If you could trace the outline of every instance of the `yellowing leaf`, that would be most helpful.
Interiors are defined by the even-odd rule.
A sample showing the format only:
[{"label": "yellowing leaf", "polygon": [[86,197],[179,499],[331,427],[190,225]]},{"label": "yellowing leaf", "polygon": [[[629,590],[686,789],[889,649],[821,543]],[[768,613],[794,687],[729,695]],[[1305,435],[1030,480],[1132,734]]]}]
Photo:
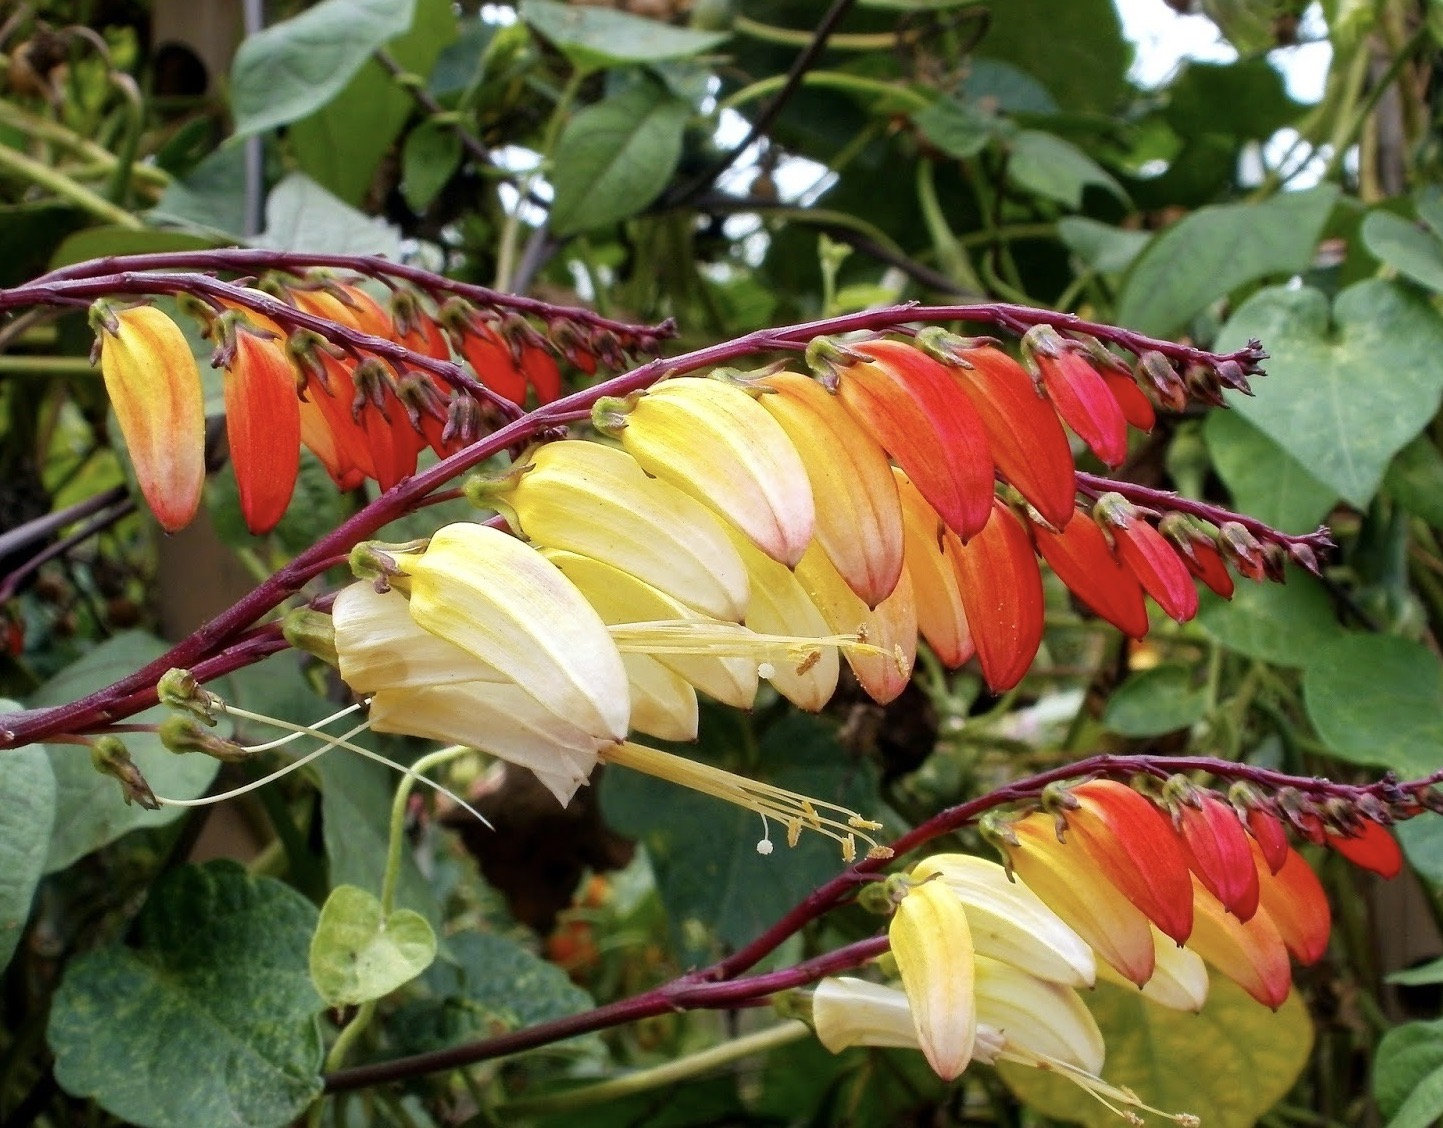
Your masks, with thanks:
[{"label": "yellowing leaf", "polygon": [[[1252,1000],[1240,988],[1214,974],[1207,1004],[1197,1015],[1148,1004],[1135,989],[1102,983],[1084,997],[1103,1033],[1108,1055],[1101,1076],[1112,1085],[1131,1087],[1142,1101],[1165,1112],[1195,1114],[1207,1128],[1251,1128],[1291,1087],[1307,1060],[1314,1037],[1310,1017],[1295,991],[1275,1014]],[[1117,1128],[1117,1115],[1086,1097],[1075,1085],[1059,1077],[1017,1065],[1001,1065],[998,1072],[1019,1099],[1045,1115],[1092,1128]]]}]

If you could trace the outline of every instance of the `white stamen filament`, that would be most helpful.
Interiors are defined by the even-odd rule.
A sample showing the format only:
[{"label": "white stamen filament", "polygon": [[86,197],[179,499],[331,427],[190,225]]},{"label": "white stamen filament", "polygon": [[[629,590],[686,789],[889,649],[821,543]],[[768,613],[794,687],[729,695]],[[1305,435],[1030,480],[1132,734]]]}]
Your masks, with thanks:
[{"label": "white stamen filament", "polygon": [[1132,1124],[1143,1124],[1142,1119],[1130,1109],[1117,1106],[1130,1106],[1162,1117],[1186,1128],[1199,1128],[1199,1118],[1189,1113],[1173,1113],[1145,1104],[1131,1088],[1111,1085],[1100,1078],[1072,1064],[1050,1056],[1022,1049],[1008,1040],[998,1055],[998,1059],[1011,1061],[1030,1067],[1057,1073],[1076,1084],[1118,1117]]},{"label": "white stamen filament", "polygon": [[157,795],[155,800],[162,805],[192,807],[211,805],[254,790],[303,766],[333,748],[339,747],[382,764],[445,795],[489,829],[494,829],[493,824],[468,803],[443,785],[387,757],[352,742],[351,738],[369,729],[369,719],[336,737],[319,730],[319,726],[328,724],[361,708],[364,703],[358,703],[320,720],[313,726],[300,725],[226,704],[226,712],[234,716],[288,731],[290,735],[277,741],[246,747],[247,751],[261,751],[307,735],[321,742],[320,746],[299,759],[245,785],[220,794],[188,800],[173,799]]},{"label": "white stamen filament", "polygon": [[604,762],[619,765],[678,784],[755,812],[765,820],[773,817],[788,826],[788,844],[794,846],[802,828],[811,830],[839,842],[845,861],[855,858],[857,838],[867,845],[867,857],[891,857],[890,849],[879,844],[864,831],[879,830],[882,825],[846,808],[732,774],[721,769],[626,741],[603,750],[599,755]]}]

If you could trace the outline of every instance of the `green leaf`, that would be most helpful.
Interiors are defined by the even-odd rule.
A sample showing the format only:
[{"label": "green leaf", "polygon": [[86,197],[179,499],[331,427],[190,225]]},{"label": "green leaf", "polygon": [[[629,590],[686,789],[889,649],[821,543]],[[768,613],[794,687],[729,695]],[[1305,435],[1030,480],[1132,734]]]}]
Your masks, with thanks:
[{"label": "green leaf", "polygon": [[1197,623],[1213,639],[1233,651],[1284,667],[1307,666],[1322,646],[1345,632],[1336,623],[1333,607],[1323,587],[1313,578],[1293,568],[1284,584],[1240,582],[1231,601],[1204,592]]},{"label": "green leaf", "polygon": [[1443,1020],[1428,1022],[1410,1022],[1388,1031],[1379,1042],[1374,1060],[1373,1091],[1379,1110],[1387,1120],[1386,1128],[1431,1128],[1443,1115]]},{"label": "green leaf", "polygon": [[1007,166],[1008,177],[1019,187],[1074,209],[1080,209],[1085,188],[1091,186],[1102,188],[1122,202],[1127,203],[1126,194],[1116,180],[1076,146],[1050,133],[1034,130],[1023,130],[1010,141],[1011,156]]},{"label": "green leaf", "polygon": [[217,245],[217,240],[183,232],[133,228],[116,225],[103,225],[84,229],[68,237],[55,252],[50,263],[51,270],[96,258],[118,255],[186,251],[207,249]]},{"label": "green leaf", "polygon": [[[380,764],[341,750],[332,751],[318,761],[322,785],[322,818],[323,838],[333,887],[347,884],[366,889],[380,889],[388,851],[388,831],[393,794],[399,777]],[[397,891],[397,903],[422,915],[434,928],[440,925],[439,905],[410,851],[403,851],[402,866]]]},{"label": "green leaf", "polygon": [[[608,824],[619,832],[643,840],[655,872],[658,890],[686,960],[710,956],[708,928],[723,946],[740,946],[759,932],[841,865],[837,844],[817,834],[804,833],[795,849],[786,847],[784,827],[771,826],[776,852],[766,857],[755,849],[765,830],[755,814],[660,779],[610,768],[602,779],[601,797]],[[748,776],[874,817],[880,806],[872,774],[844,756],[829,725],[809,716],[791,713],[762,734],[756,763],[745,770]],[[746,719],[708,710],[702,725],[703,747],[733,750],[743,746]],[[693,748],[685,754],[702,759]]]},{"label": "green leaf", "polygon": [[[680,159],[684,129],[691,112],[691,104],[669,95],[661,85],[648,80],[584,109],[569,122],[558,143],[553,164],[555,195],[550,224],[556,234],[564,236],[599,227],[639,213],[663,191]],[[596,13],[601,9],[567,8],[578,13]]]},{"label": "green leaf", "polygon": [[1400,823],[1393,828],[1410,866],[1424,879],[1436,886],[1443,887],[1443,819],[1435,817],[1420,817]]},{"label": "green leaf", "polygon": [[72,1096],[93,1098],[114,1116],[147,1128],[193,1128],[197,1125],[232,1125],[238,1128],[280,1128],[297,1117],[321,1090],[322,1041],[316,1018],[322,1007],[306,970],[306,949],[317,918],[315,907],[292,889],[270,878],[249,876],[235,861],[217,861],[176,870],[156,885],[137,922],[138,941],[134,946],[114,944],[79,955],[67,968],[54,999],[48,1030],[58,1083]]},{"label": "green leaf", "polygon": [[461,140],[453,127],[428,120],[410,132],[403,147],[401,191],[412,211],[423,214],[460,165],[462,154]]},{"label": "green leaf", "polygon": [[1384,478],[1384,489],[1403,507],[1435,528],[1443,528],[1443,456],[1427,434],[1421,434],[1396,454]]},{"label": "green leaf", "polygon": [[[34,745],[8,751],[4,755],[4,771],[0,775],[0,972],[7,966],[26,924],[35,888],[42,874],[55,815],[56,781],[44,746]],[[22,708],[14,701],[0,699],[0,714]]]},{"label": "green leaf", "polygon": [[1152,238],[1152,234],[1144,231],[1133,231],[1114,227],[1086,217],[1068,216],[1060,219],[1057,226],[1060,239],[1087,265],[1103,273],[1116,273],[1126,270],[1144,249]]},{"label": "green leaf", "polygon": [[1229,393],[1229,404],[1297,460],[1311,474],[1358,508],[1365,508],[1378,489],[1390,459],[1414,437],[1437,410],[1443,390],[1443,320],[1419,293],[1393,283],[1371,280],[1351,286],[1336,296],[1330,318],[1327,297],[1317,290],[1276,287],[1259,292],[1234,314],[1219,336],[1216,349],[1229,352],[1252,338],[1262,339],[1270,354],[1267,377],[1255,381],[1253,398]]},{"label": "green leaf", "polygon": [[[57,745],[46,748],[57,787],[54,826],[45,863],[45,873],[57,871],[135,828],[161,826],[181,816],[182,808],[164,807],[154,811],[126,804],[116,780],[95,770],[84,747]],[[65,669],[30,698],[31,708],[67,704],[131,674],[166,651],[166,645],[142,632],[128,632],[112,637]],[[198,754],[176,755],[165,748],[155,733],[125,733],[122,738],[134,762],[159,796],[192,799],[205,792],[220,766],[216,760]],[[169,715],[169,710],[157,706],[128,719],[131,724],[157,724]],[[216,729],[223,736],[227,728]]]},{"label": "green leaf", "polygon": [[912,115],[912,122],[929,142],[947,155],[957,159],[967,159],[979,153],[993,137],[997,123],[994,116],[981,112],[973,103],[946,96],[938,98],[926,107]]},{"label": "green leaf", "polygon": [[231,70],[232,105],[236,137],[252,135],[305,117],[337,96],[374,51],[410,28],[416,0],[324,0],[297,15],[248,37],[238,47]]},{"label": "green leaf", "polygon": [[246,181],[245,148],[240,145],[223,145],[205,158],[182,178],[172,181],[147,217],[150,222],[176,224],[202,235],[212,234],[238,240],[246,233]]},{"label": "green leaf", "polygon": [[1112,0],[1070,0],[1062,5],[1053,0],[994,0],[990,5],[992,18],[985,37],[977,47],[978,55],[1011,63],[1021,71],[1041,79],[1058,104],[1073,112],[1093,111],[1111,114],[1126,99],[1127,75],[1134,50],[1124,37],[1118,12]]},{"label": "green leaf", "polygon": [[[412,96],[378,63],[368,58],[337,95],[313,113],[292,124],[288,138],[299,169],[350,206],[363,207],[377,179],[377,171],[415,108]],[[458,36],[455,12],[449,0],[414,0],[415,12],[408,31],[387,44],[387,50],[404,71],[424,78],[432,69],[442,49]]]},{"label": "green leaf", "polygon": [[1120,687],[1108,702],[1103,719],[1107,728],[1122,735],[1136,737],[1155,736],[1189,727],[1205,715],[1206,695],[1194,686],[1192,671],[1185,667],[1174,665],[1161,665],[1132,676]]},{"label": "green leaf", "polygon": [[[1314,1030],[1306,1008],[1295,990],[1275,1014],[1253,1000],[1234,984],[1213,970],[1207,1003],[1198,1015],[1170,1010],[1147,1002],[1137,990],[1102,982],[1082,996],[1098,1022],[1108,1049],[1103,1079],[1114,1085],[1130,1087],[1145,1103],[1169,1113],[1190,1112],[1209,1128],[1251,1128],[1289,1090],[1309,1059]],[[1116,1112],[1087,1098],[1076,1085],[1047,1072],[1014,1065],[1002,1065],[997,1072],[1022,1101],[1045,1115],[1091,1128],[1114,1128],[1119,1122]]]},{"label": "green leaf", "polygon": [[1374,210],[1367,215],[1361,227],[1362,240],[1372,255],[1410,279],[1434,291],[1443,291],[1443,244],[1435,234],[1386,210]]},{"label": "green leaf", "polygon": [[729,38],[729,33],[702,31],[680,27],[610,9],[561,3],[554,0],[523,0],[519,8],[520,19],[559,49],[577,69],[586,70],[691,57],[718,47]]},{"label": "green leaf", "polygon": [[301,250],[320,253],[377,255],[397,259],[401,258],[401,238],[399,232],[380,218],[369,216],[351,207],[304,174],[296,172],[287,176],[274,187],[267,198],[266,210],[267,228],[258,243],[279,250]]},{"label": "green leaf", "polygon": [[1190,60],[1167,88],[1167,104],[1162,114],[1181,138],[1207,133],[1226,133],[1240,139],[1266,141],[1278,130],[1295,120],[1307,108],[1288,95],[1282,75],[1267,59],[1262,57],[1221,64]]},{"label": "green leaf", "polygon": [[426,919],[413,911],[401,908],[384,917],[380,900],[367,891],[351,884],[334,887],[322,908],[309,953],[309,966],[313,983],[328,1006],[335,1007],[358,1004],[383,997],[422,973],[436,957],[437,939]]},{"label": "green leaf", "polygon": [[1421,965],[1393,972],[1385,976],[1385,982],[1403,986],[1419,986],[1443,983],[1443,957],[1437,957]]},{"label": "green leaf", "polygon": [[486,932],[468,932],[448,938],[448,962],[435,964],[426,974],[427,985],[439,995],[465,999],[483,1014],[485,1025],[513,1029],[576,1014],[589,1009],[595,1004],[589,993],[574,984],[560,967],[541,959],[508,937]]},{"label": "green leaf", "polygon": [[1304,675],[1304,697],[1309,718],[1333,754],[1352,763],[1390,768],[1409,779],[1433,772],[1443,757],[1443,667],[1432,653],[1420,644],[1396,636],[1347,634],[1320,648],[1310,661]]},{"label": "green leaf", "polygon": [[1222,205],[1199,208],[1157,236],[1135,266],[1125,284],[1118,306],[1118,322],[1154,336],[1172,336],[1210,303],[1241,286],[1270,276],[1289,275],[1305,270],[1311,264],[1314,248],[1338,194],[1334,187],[1322,186],[1306,191],[1285,193],[1263,203]]},{"label": "green leaf", "polygon": [[1299,462],[1236,412],[1216,411],[1208,414],[1203,431],[1215,468],[1233,498],[1235,508],[1280,529],[1292,532],[1309,532],[1316,528],[1336,500],[1337,491],[1317,481]]}]

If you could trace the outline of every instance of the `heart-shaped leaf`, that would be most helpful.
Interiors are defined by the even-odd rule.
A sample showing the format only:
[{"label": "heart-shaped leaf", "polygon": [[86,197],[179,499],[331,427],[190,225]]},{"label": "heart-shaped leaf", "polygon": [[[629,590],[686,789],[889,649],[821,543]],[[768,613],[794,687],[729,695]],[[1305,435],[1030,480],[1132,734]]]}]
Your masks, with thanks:
[{"label": "heart-shaped leaf", "polygon": [[1234,508],[1285,531],[1302,533],[1314,530],[1338,496],[1332,488],[1319,482],[1294,458],[1235,411],[1211,412],[1204,425],[1205,439],[1216,470],[1233,498]]},{"label": "heart-shaped leaf", "polygon": [[1392,456],[1410,441],[1436,412],[1443,389],[1443,318],[1416,292],[1396,284],[1369,279],[1339,293],[1330,314],[1326,296],[1317,290],[1276,287],[1261,291],[1240,308],[1221,333],[1216,348],[1225,352],[1242,346],[1251,338],[1261,338],[1270,354],[1267,377],[1254,382],[1255,398],[1229,394],[1231,406],[1276,442],[1320,482],[1330,486],[1354,506],[1365,507],[1376,492]]},{"label": "heart-shaped leaf", "polygon": [[1286,585],[1241,583],[1230,602],[1205,592],[1201,600],[1197,623],[1209,636],[1231,650],[1278,665],[1293,667],[1309,664],[1320,647],[1342,633],[1327,593],[1317,581],[1295,569],[1290,572]]},{"label": "heart-shaped leaf", "polygon": [[1373,1090],[1381,1113],[1388,1118],[1387,1128],[1430,1128],[1443,1114],[1443,1021],[1410,1022],[1387,1032],[1377,1047],[1373,1079]]},{"label": "heart-shaped leaf", "polygon": [[[1213,973],[1206,1006],[1197,1014],[1166,1009],[1146,1001],[1138,991],[1100,982],[1085,998],[1103,1033],[1108,1053],[1102,1077],[1113,1085],[1129,1087],[1154,1108],[1196,1115],[1207,1128],[1251,1128],[1289,1089],[1307,1061],[1313,1037],[1309,1014],[1295,991],[1275,1014],[1248,997],[1238,986]],[[998,1071],[1021,1100],[1046,1115],[1091,1128],[1112,1128],[1120,1122],[1114,1109],[1083,1097],[1076,1085],[1048,1072],[1003,1064]]]},{"label": "heart-shaped leaf", "polygon": [[295,890],[273,879],[248,875],[238,863],[222,860],[175,870],[154,888],[137,922],[135,946],[117,942],[84,953],[67,966],[51,1012],[48,1035],[60,1087],[76,1097],[90,1097],[119,1119],[151,1128],[193,1128],[198,1125],[232,1125],[238,1128],[278,1128],[291,1123],[321,1091],[322,1040],[316,1019],[323,1006],[305,971],[306,947],[316,919],[315,907]]},{"label": "heart-shaped leaf", "polygon": [[1318,651],[1304,675],[1304,695],[1308,716],[1333,754],[1352,763],[1391,768],[1407,778],[1428,775],[1443,759],[1443,666],[1423,645],[1395,636],[1343,634]]},{"label": "heart-shaped leaf", "polygon": [[312,979],[322,998],[332,1007],[355,1005],[382,997],[421,974],[436,957],[437,940],[428,922],[419,913],[403,908],[385,915],[380,901],[368,891],[352,885],[340,885],[332,891],[323,906],[310,949],[309,962]]}]

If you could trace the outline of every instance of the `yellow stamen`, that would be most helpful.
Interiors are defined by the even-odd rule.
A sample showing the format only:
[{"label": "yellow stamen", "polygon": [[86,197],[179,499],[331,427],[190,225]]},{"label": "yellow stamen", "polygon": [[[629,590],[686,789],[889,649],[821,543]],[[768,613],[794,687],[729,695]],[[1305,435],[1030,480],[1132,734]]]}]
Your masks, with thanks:
[{"label": "yellow stamen", "polygon": [[881,830],[881,824],[864,818],[851,810],[733,774],[721,769],[630,742],[623,742],[600,752],[600,760],[667,780],[755,812],[765,820],[775,818],[788,827],[788,845],[794,846],[803,829],[811,830],[837,842],[848,862],[855,858],[857,838],[867,845],[867,858],[890,858],[892,851],[861,831]]},{"label": "yellow stamen", "polygon": [[1129,1124],[1142,1125],[1146,1121],[1131,1109],[1137,1109],[1157,1115],[1186,1128],[1199,1128],[1200,1120],[1194,1114],[1168,1112],[1144,1103],[1130,1087],[1110,1085],[1099,1077],[1062,1060],[1023,1049],[1008,1041],[997,1057],[1034,1068],[1057,1073],[1076,1084],[1110,1111]]},{"label": "yellow stamen", "polygon": [[609,627],[613,641],[622,653],[667,654],[697,654],[711,656],[763,659],[781,656],[795,660],[798,674],[803,674],[819,660],[822,647],[835,647],[847,653],[885,656],[887,651],[868,643],[857,633],[814,637],[762,634],[733,623],[701,620],[659,620],[614,625]]}]

